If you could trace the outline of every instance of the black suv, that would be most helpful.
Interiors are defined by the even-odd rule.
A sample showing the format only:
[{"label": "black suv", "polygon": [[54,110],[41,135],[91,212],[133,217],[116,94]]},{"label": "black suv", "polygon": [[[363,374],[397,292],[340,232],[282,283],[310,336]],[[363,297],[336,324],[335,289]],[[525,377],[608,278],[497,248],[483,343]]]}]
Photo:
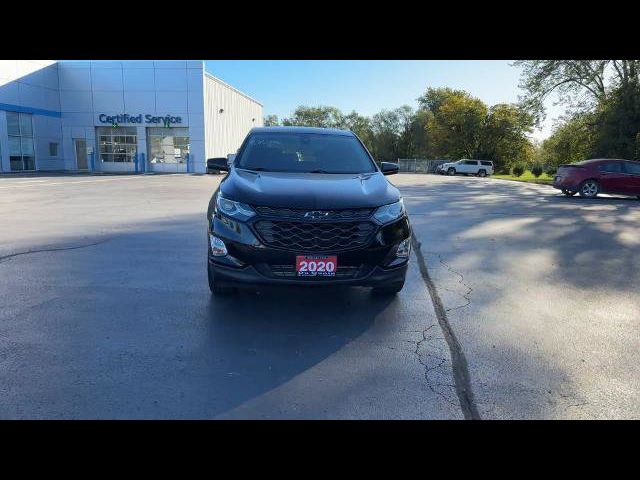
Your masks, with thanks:
[{"label": "black suv", "polygon": [[384,176],[398,172],[397,164],[382,162],[380,169],[358,137],[349,131],[300,127],[267,127],[251,129],[230,165],[225,158],[208,159],[207,169],[228,172],[211,198],[207,214],[208,224],[208,274],[210,290],[215,294],[228,293],[240,284],[324,285],[329,284],[372,286],[378,293],[396,294],[404,285],[410,251],[411,228],[400,193]]}]

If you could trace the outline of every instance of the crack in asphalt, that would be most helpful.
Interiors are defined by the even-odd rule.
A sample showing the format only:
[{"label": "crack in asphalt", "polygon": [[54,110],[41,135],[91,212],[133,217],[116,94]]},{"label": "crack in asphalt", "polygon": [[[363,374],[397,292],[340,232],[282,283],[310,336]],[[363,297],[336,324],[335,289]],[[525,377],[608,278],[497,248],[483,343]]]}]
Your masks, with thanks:
[{"label": "crack in asphalt", "polygon": [[[412,233],[412,245],[417,258],[420,272],[429,292],[437,319],[447,344],[449,348],[451,359],[456,392],[464,418],[474,420],[481,419],[479,412],[475,403],[473,392],[471,386],[470,376],[466,359],[464,352],[456,336],[447,319],[447,313],[439,296],[436,288],[430,277],[423,254],[420,248],[421,244]],[[426,335],[431,326],[423,331],[423,338],[426,339]]]},{"label": "crack in asphalt", "polygon": [[[459,409],[461,404],[451,400],[451,392],[456,390],[453,384],[440,382],[432,378],[432,372],[441,372],[449,369],[448,358],[428,352],[421,353],[420,350],[423,343],[432,341],[434,339],[433,335],[426,335],[430,330],[438,324],[433,323],[422,331],[422,339],[415,343],[416,347],[414,353],[417,357],[420,363],[424,368],[424,377],[427,383],[428,388],[434,393],[442,398],[448,403]],[[428,359],[433,360],[436,364],[430,366]],[[441,391],[444,388],[446,392]]]},{"label": "crack in asphalt", "polygon": [[466,283],[465,283],[463,274],[455,270],[448,264],[443,260],[441,254],[436,252],[426,252],[427,254],[437,256],[440,263],[450,272],[460,277],[458,283],[464,286],[467,290],[465,293],[461,294],[453,290],[442,287],[442,289],[461,296],[466,300],[466,304],[460,305],[453,307],[445,309],[446,312],[448,312],[466,307],[471,304],[471,300],[469,296],[473,291],[473,288]]},{"label": "crack in asphalt", "polygon": [[2,263],[6,260],[20,256],[32,254],[36,253],[49,252],[53,252],[71,250],[80,249],[89,247],[101,244],[106,242],[110,239],[105,239],[99,241],[88,244],[78,245],[63,247],[55,247],[39,249],[23,251],[24,252],[18,252],[2,256],[0,256],[0,263]]}]

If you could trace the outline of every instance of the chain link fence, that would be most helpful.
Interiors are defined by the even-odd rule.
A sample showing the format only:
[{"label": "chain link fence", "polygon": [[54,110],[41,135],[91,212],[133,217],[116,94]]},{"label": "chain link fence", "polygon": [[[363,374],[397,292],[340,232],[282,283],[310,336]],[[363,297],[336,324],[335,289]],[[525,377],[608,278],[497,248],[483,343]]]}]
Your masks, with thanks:
[{"label": "chain link fence", "polygon": [[437,166],[447,162],[447,160],[439,160],[417,159],[398,159],[399,172],[414,173],[436,173]]}]

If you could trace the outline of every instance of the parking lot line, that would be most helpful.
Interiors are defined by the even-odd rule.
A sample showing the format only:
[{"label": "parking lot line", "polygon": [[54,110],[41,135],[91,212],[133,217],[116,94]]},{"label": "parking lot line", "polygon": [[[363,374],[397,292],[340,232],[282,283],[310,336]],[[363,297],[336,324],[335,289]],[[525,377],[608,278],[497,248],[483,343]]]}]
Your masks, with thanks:
[{"label": "parking lot line", "polygon": [[114,181],[125,180],[129,180],[139,178],[149,178],[149,176],[145,177],[141,176],[125,176],[121,177],[111,178],[106,178],[86,180],[75,181],[59,182],[49,182],[45,180],[38,183],[34,183],[24,184],[27,182],[23,182],[19,184],[9,185],[0,185],[0,189],[8,190],[13,189],[32,187],[51,186],[63,185],[84,184],[105,182]]}]

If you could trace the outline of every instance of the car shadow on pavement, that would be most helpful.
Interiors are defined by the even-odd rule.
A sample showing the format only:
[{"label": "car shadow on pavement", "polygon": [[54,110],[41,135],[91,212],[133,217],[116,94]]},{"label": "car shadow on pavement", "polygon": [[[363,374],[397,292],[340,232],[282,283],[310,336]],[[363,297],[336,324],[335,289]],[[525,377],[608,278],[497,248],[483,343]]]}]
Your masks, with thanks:
[{"label": "car shadow on pavement", "polygon": [[[491,252],[497,238],[504,240],[499,255],[489,255],[484,260],[489,268],[494,268],[490,264],[504,258],[510,252],[524,252],[544,247],[553,257],[559,275],[570,285],[581,287],[594,287],[604,283],[612,288],[628,286],[628,272],[640,267],[640,256],[635,254],[640,244],[639,228],[640,214],[640,201],[634,198],[609,196],[592,199],[565,196],[545,186],[512,182],[493,182],[489,193],[486,184],[471,180],[454,182],[448,189],[425,186],[401,187],[410,215],[416,220],[430,218],[447,225],[439,230],[435,222],[432,238],[442,244],[453,245],[457,242],[488,242],[487,246]],[[585,275],[580,272],[590,265],[596,265],[601,275]],[[515,216],[522,218],[521,224],[508,225]]]},{"label": "car shadow on pavement", "polygon": [[[209,303],[210,328],[208,338],[211,346],[210,361],[216,367],[205,396],[210,398],[208,413],[214,416],[228,411],[269,391],[274,390],[313,368],[372,328],[375,321],[397,299],[393,297],[374,297],[368,289],[343,287],[260,287],[256,289],[245,289],[228,298],[212,297]],[[295,406],[284,401],[270,411],[270,407],[244,408],[242,415],[254,418],[291,417],[296,415]],[[308,398],[308,404],[314,404],[315,398]],[[322,415],[319,409],[315,415]]]},{"label": "car shadow on pavement", "polygon": [[[0,418],[172,418],[214,418],[275,389],[316,366],[370,329],[376,321],[385,323],[394,313],[386,310],[396,301],[395,297],[375,298],[364,288],[265,288],[241,291],[229,297],[212,297],[207,286],[205,215],[126,226],[98,237],[52,238],[23,252],[0,261],[0,296],[4,302],[0,314],[0,384],[4,393],[0,402]],[[273,415],[287,416],[287,405],[281,404]],[[271,414],[264,410],[244,414],[261,418]]]}]

